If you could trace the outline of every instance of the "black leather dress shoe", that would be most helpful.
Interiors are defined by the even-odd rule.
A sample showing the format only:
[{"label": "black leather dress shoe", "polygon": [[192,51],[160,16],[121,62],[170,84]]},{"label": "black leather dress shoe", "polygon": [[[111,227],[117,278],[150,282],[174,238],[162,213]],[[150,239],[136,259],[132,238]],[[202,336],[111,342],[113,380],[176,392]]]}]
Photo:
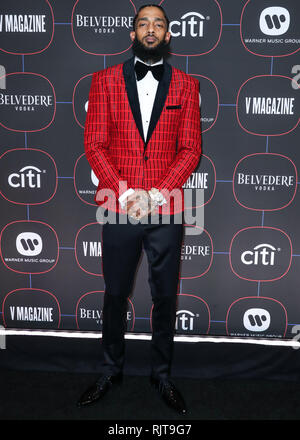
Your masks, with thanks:
[{"label": "black leather dress shoe", "polygon": [[150,380],[151,385],[158,391],[164,401],[168,406],[176,411],[181,415],[185,415],[187,412],[186,406],[183,398],[180,393],[175,387],[173,383],[168,380],[161,380],[153,378],[151,375]]},{"label": "black leather dress shoe", "polygon": [[86,406],[97,401],[103,397],[109,390],[114,384],[121,384],[123,377],[122,373],[120,373],[116,375],[103,375],[97,380],[95,384],[90,387],[86,390],[78,401],[76,406],[81,407]]}]

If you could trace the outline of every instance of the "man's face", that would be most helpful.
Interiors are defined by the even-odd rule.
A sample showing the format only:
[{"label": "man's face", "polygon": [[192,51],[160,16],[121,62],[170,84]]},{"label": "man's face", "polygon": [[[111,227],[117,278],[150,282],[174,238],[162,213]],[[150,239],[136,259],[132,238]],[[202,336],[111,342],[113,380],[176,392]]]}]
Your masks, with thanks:
[{"label": "man's face", "polygon": [[144,46],[145,50],[154,49],[161,43],[164,42],[168,44],[170,40],[170,33],[167,29],[167,24],[163,12],[159,8],[153,7],[146,7],[141,10],[137,18],[135,30],[130,33],[130,37],[133,42],[135,38]]}]

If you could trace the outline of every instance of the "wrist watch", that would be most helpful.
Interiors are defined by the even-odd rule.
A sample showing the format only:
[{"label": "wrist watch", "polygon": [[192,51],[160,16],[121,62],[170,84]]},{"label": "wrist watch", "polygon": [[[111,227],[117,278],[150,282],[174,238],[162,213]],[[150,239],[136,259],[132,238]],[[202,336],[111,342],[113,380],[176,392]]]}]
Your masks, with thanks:
[{"label": "wrist watch", "polygon": [[159,206],[166,202],[163,196],[159,191],[157,188],[151,188],[148,192],[152,201],[157,205],[159,205]]}]

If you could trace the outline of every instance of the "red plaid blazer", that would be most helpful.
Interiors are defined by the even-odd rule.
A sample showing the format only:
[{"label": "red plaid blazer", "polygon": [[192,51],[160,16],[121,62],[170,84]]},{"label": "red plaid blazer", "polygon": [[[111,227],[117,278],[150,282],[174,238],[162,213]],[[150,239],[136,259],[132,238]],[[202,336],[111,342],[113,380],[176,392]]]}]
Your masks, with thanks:
[{"label": "red plaid blazer", "polygon": [[118,201],[119,196],[128,188],[149,190],[153,187],[158,188],[163,194],[168,203],[159,208],[160,213],[172,214],[184,211],[184,198],[182,186],[198,164],[201,152],[201,140],[199,94],[199,82],[194,78],[164,62],[164,74],[158,86],[146,142],[144,138],[134,68],[134,57],[123,63],[93,73],[89,97],[89,101],[84,133],[84,142],[86,157],[99,181],[95,201],[99,205],[113,211],[125,213]]}]

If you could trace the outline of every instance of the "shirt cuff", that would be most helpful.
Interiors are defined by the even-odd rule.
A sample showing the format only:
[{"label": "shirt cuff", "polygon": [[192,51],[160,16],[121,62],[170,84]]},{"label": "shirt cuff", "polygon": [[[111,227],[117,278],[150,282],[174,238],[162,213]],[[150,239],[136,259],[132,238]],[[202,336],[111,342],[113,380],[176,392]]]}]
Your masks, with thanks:
[{"label": "shirt cuff", "polygon": [[125,201],[128,196],[134,193],[134,189],[130,188],[124,192],[119,198],[120,199],[118,199],[121,205],[122,209],[123,209],[125,205]]}]

